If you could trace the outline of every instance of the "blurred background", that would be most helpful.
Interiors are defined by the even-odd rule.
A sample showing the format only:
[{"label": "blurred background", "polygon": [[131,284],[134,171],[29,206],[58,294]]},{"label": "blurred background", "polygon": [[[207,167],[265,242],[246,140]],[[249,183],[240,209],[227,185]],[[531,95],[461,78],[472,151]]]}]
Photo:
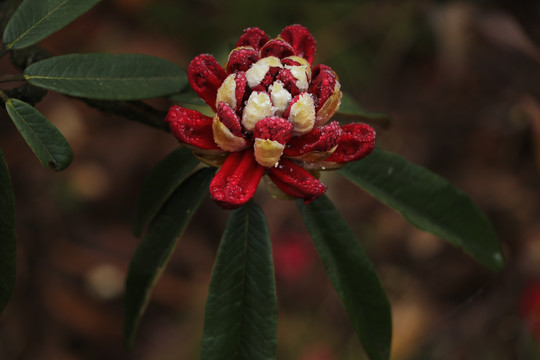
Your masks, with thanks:
[{"label": "blurred background", "polygon": [[[288,24],[300,23],[309,28],[318,42],[315,63],[329,64],[339,75],[343,91],[355,97],[364,108],[390,114],[391,126],[376,125],[377,144],[443,176],[465,191],[492,221],[502,242],[508,267],[494,275],[440,239],[415,229],[398,215],[334,173],[325,175],[329,195],[354,230],[377,268],[392,305],[394,328],[392,360],[539,359],[540,327],[540,6],[538,1],[329,1],[107,0],[40,45],[54,55],[78,52],[141,53],[163,57],[185,68],[194,56],[207,51],[223,62],[246,26],[258,26],[274,37]],[[15,192],[18,241],[18,279],[12,300],[0,319],[0,360],[77,360],[96,359],[165,360],[198,358],[207,290],[217,246],[228,215],[207,198],[184,234],[154,292],[131,351],[121,347],[123,284],[128,264],[139,241],[131,233],[139,187],[151,168],[178,145],[171,134],[94,109],[83,102],[50,92],[36,107],[62,131],[74,150],[74,161],[67,170],[59,174],[41,167],[5,113],[0,111],[0,144],[10,168]],[[294,202],[272,200],[262,185],[255,198],[266,213],[273,241],[279,307],[278,360],[345,360],[366,358],[310,241]],[[0,62],[1,73],[17,73],[6,55]],[[170,103],[161,101],[152,104],[166,111]]]}]

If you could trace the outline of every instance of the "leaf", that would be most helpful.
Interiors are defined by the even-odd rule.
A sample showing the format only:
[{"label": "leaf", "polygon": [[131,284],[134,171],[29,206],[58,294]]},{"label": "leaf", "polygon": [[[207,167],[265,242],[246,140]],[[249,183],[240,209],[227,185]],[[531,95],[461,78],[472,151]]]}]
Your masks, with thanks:
[{"label": "leaf", "polygon": [[267,360],[276,358],[277,307],[271,245],[268,228],[264,214],[258,206],[251,202],[231,213],[219,247],[212,275],[206,307],[204,329],[201,353],[201,359]]},{"label": "leaf", "polygon": [[471,201],[467,195],[455,187],[446,180],[422,167],[411,163],[399,156],[376,148],[370,155],[359,161],[351,163],[339,170],[341,174],[382,202],[401,213],[409,222],[420,229],[431,233],[444,239],[463,250],[492,271],[498,271],[504,266],[504,262],[497,236],[492,226],[487,218]]},{"label": "leaf", "polygon": [[344,93],[337,113],[333,116],[336,118],[340,118],[346,121],[344,122],[361,121],[373,122],[385,127],[390,126],[390,119],[388,115],[383,113],[373,112],[367,111],[358,105],[354,99],[350,96]]},{"label": "leaf", "polygon": [[81,15],[93,7],[93,6],[101,0],[24,0],[13,15],[6,26],[3,36],[3,43],[7,49],[19,49],[27,47],[36,43],[64,27]]},{"label": "leaf", "polygon": [[148,302],[151,291],[166,265],[178,239],[186,228],[191,218],[208,192],[208,188],[214,173],[214,168],[203,168],[192,175],[176,189],[152,221],[147,232],[141,241],[131,261],[127,276],[124,303],[125,307],[124,330],[124,341],[127,347],[132,344],[138,325]]},{"label": "leaf", "polygon": [[198,111],[207,116],[214,117],[215,113],[194,91],[190,86],[186,86],[181,92],[173,95],[169,97],[170,100],[179,105],[186,108]]},{"label": "leaf", "polygon": [[191,87],[192,86],[186,86],[181,92],[173,95],[170,98],[173,102],[183,104],[187,104],[199,106],[208,106],[195,92]]},{"label": "leaf", "polygon": [[199,160],[193,156],[191,151],[183,147],[179,147],[171,153],[156,166],[152,170],[146,178],[143,184],[139,198],[133,231],[136,237],[140,237],[144,228],[152,219],[169,197],[174,190],[182,183],[199,162]]},{"label": "leaf", "polygon": [[350,320],[369,358],[373,360],[389,359],[392,330],[390,305],[375,270],[373,265],[365,253],[353,232],[326,195],[306,206],[301,199],[297,202],[306,226],[314,242],[328,275],[344,305]]},{"label": "leaf", "polygon": [[12,185],[7,165],[2,152],[0,149],[0,214],[2,214],[0,217],[0,313],[2,313],[10,298],[14,288],[16,273],[16,243],[14,199]]},{"label": "leaf", "polygon": [[153,98],[174,94],[183,89],[187,83],[187,77],[185,71],[173,63],[161,58],[147,55],[131,54],[72,54],[50,58],[34,63],[25,69],[25,78],[33,85],[72,96],[106,100],[133,100]]},{"label": "leaf", "polygon": [[69,144],[57,128],[38,111],[30,105],[22,101],[15,99],[9,99],[5,104],[9,115],[17,128],[32,150],[43,165],[57,171],[64,170],[72,161],[73,154]]}]

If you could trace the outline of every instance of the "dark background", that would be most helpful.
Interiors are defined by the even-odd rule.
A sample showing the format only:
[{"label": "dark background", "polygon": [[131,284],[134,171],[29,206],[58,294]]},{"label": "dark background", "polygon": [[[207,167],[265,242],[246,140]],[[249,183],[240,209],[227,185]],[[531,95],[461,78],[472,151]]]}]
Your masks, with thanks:
[{"label": "dark background", "polygon": [[[265,1],[240,1],[106,0],[61,31],[42,42],[41,46],[56,55],[78,52],[141,53],[163,57],[185,67],[198,53],[211,52],[223,63],[244,28],[256,25],[275,37],[288,24],[300,23],[311,29],[319,48],[314,62],[328,64],[338,73],[343,91],[354,96],[366,109],[388,113],[392,120],[388,129],[375,124],[378,145],[440,174],[465,191],[492,221],[502,242],[508,265],[504,271],[494,275],[438,238],[415,229],[395,213],[335,174],[325,175],[329,195],[354,230],[374,262],[392,304],[394,328],[392,360],[537,359],[540,328],[533,321],[540,312],[540,102],[540,7],[536,1]],[[41,167],[4,112],[0,112],[0,143],[11,172],[15,192],[18,241],[18,279],[12,301],[0,318],[0,360],[39,360],[112,359],[161,360],[198,358],[207,288],[217,246],[228,215],[207,198],[179,242],[142,321],[133,350],[121,349],[123,283],[129,261],[139,241],[130,233],[139,189],[147,172],[178,144],[169,133],[93,109],[77,100],[50,92],[37,107],[63,132],[74,150],[74,162],[60,174]],[[294,202],[272,200],[262,185],[255,198],[267,215],[273,241],[279,306],[278,359],[313,360],[362,359],[361,347],[315,253]],[[0,60],[1,73],[15,73],[7,55]],[[170,103],[159,101],[152,104],[166,110]]]}]

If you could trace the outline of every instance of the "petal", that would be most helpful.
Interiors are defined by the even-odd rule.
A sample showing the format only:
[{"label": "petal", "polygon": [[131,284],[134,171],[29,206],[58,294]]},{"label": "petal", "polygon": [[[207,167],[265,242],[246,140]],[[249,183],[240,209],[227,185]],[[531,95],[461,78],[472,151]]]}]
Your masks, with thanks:
[{"label": "petal", "polygon": [[235,113],[233,109],[226,103],[222,102],[218,104],[217,114],[220,120],[234,135],[238,136],[242,136],[242,129],[239,116]]},{"label": "petal", "polygon": [[285,147],[285,143],[291,138],[293,127],[291,123],[284,119],[279,117],[269,117],[259,121],[255,126],[254,133],[255,140],[254,147],[255,158],[260,165],[266,167],[271,167],[276,165],[279,161]]},{"label": "petal", "polygon": [[256,63],[259,59],[259,52],[251,47],[244,46],[235,48],[229,55],[228,60],[226,67],[227,73],[230,74],[234,72],[242,71],[246,71],[250,68],[252,64]]},{"label": "petal", "polygon": [[227,209],[233,209],[239,207],[251,199],[254,195],[265,169],[256,162],[252,150],[249,149],[242,152],[234,152],[229,154],[222,167],[215,176],[210,185],[210,194],[220,207]]},{"label": "petal", "polygon": [[293,136],[299,136],[307,133],[313,129],[315,121],[315,103],[312,96],[308,93],[304,92],[293,98],[288,108],[285,112],[283,117],[289,120],[294,125]]},{"label": "petal", "polygon": [[337,76],[333,70],[329,66],[322,64],[318,64],[313,70],[311,83],[309,89],[309,93],[313,94],[318,100],[317,105],[317,111],[321,110],[320,109],[330,97],[334,94],[337,82],[339,84]]},{"label": "petal", "polygon": [[284,88],[293,96],[294,96],[298,95],[301,91],[297,85],[298,80],[293,74],[291,70],[292,69],[281,69],[276,77],[276,81],[278,81],[282,83]]},{"label": "petal", "polygon": [[293,125],[288,121],[280,117],[272,116],[273,117],[268,117],[261,120],[255,125],[254,132],[254,138],[267,139],[277,141],[282,144],[287,143],[291,137],[293,129]]},{"label": "petal", "polygon": [[315,125],[313,126],[318,127],[324,125],[327,121],[331,119],[338,109],[341,103],[342,93],[340,90],[340,83],[336,81],[334,91],[330,97],[328,97],[321,107],[319,103],[318,109],[316,113]]},{"label": "petal", "polygon": [[179,106],[171,106],[165,120],[169,124],[171,131],[180,142],[194,147],[198,149],[207,150],[221,150],[214,141],[212,129],[212,118],[204,115],[197,111],[183,108]]},{"label": "petal", "polygon": [[271,96],[272,103],[276,110],[276,115],[280,116],[284,114],[289,105],[290,101],[292,100],[292,96],[290,92],[284,88],[283,84],[280,80],[276,80],[268,89]]},{"label": "petal", "polygon": [[279,39],[273,39],[267,42],[260,50],[260,57],[263,58],[270,56],[274,56],[280,59],[294,55],[295,55],[295,51],[291,45],[287,42],[283,40],[278,38]]},{"label": "petal", "polygon": [[244,98],[247,94],[247,81],[246,76],[244,72],[238,72],[228,75],[219,88],[217,92],[216,103],[216,108],[220,109],[219,108],[219,104],[223,102],[227,104],[237,113],[242,107],[245,99]]},{"label": "petal", "polygon": [[253,131],[257,122],[265,118],[273,115],[275,110],[272,105],[269,93],[256,91],[251,93],[250,97],[249,97],[242,114],[242,124],[246,130]]},{"label": "petal", "polygon": [[294,137],[290,139],[284,152],[285,156],[308,162],[315,162],[320,161],[326,158],[335,150],[342,131],[338,122],[334,121],[322,127],[313,129],[312,131],[299,137]]},{"label": "petal", "polygon": [[251,27],[244,30],[244,34],[240,38],[235,47],[245,46],[249,46],[257,50],[258,50],[268,41],[268,37],[264,31],[256,27]]},{"label": "petal", "polygon": [[303,198],[307,204],[325,193],[327,187],[307,171],[301,167],[286,159],[281,159],[279,163],[276,167],[269,168],[268,175],[280,190],[290,196],[298,198]]},{"label": "petal", "polygon": [[340,164],[360,159],[368,155],[373,150],[375,143],[375,139],[376,133],[372,127],[363,123],[352,123],[342,126],[343,133],[340,135],[338,146],[334,153],[325,160],[327,162],[332,162]]},{"label": "petal", "polygon": [[246,72],[246,76],[249,87],[254,90],[260,90],[264,91],[268,85],[274,81],[274,76],[278,73],[279,69],[283,67],[279,58],[273,56],[269,56],[261,59],[251,66],[251,68]]},{"label": "petal", "polygon": [[202,54],[193,59],[188,66],[188,77],[190,84],[196,93],[211,107],[215,110],[217,92],[226,77],[226,72],[219,64],[215,58],[208,54]]},{"label": "petal", "polygon": [[213,133],[213,138],[220,148],[226,151],[235,152],[243,150],[249,146],[250,144],[244,137],[236,135],[221,121],[220,122],[220,117],[216,115],[213,119],[212,127]]},{"label": "petal", "polygon": [[295,51],[297,56],[303,57],[311,64],[313,64],[313,60],[316,48],[315,40],[311,34],[308,29],[300,25],[297,24],[288,26],[281,32],[280,37],[284,40],[291,44]]},{"label": "petal", "polygon": [[265,139],[257,138],[254,143],[254,153],[257,163],[264,167],[272,167],[277,165],[280,159],[284,149],[285,145],[277,141]]},{"label": "petal", "polygon": [[300,91],[308,91],[309,86],[311,79],[311,67],[307,60],[303,58],[296,56],[292,56],[282,59],[282,63],[286,69],[289,69],[293,77],[297,80],[296,85]]}]

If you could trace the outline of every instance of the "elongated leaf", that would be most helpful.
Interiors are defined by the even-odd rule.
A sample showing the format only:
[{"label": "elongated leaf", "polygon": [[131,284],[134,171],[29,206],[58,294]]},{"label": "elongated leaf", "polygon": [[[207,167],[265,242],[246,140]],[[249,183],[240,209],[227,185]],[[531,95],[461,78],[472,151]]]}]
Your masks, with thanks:
[{"label": "elongated leaf", "polygon": [[71,54],[46,59],[32,64],[25,69],[25,78],[34,85],[65,94],[73,96],[107,100],[133,100],[153,98],[174,94],[183,89],[187,83],[187,79],[185,71],[173,63],[161,58],[147,55],[131,54]]},{"label": "elongated leaf", "polygon": [[137,237],[141,236],[143,229],[152,219],[172,193],[186,178],[199,162],[199,160],[193,156],[191,151],[180,147],[172,152],[153,169],[144,181],[139,198],[133,232]]},{"label": "elongated leaf", "polygon": [[265,217],[261,209],[253,203],[249,203],[231,214],[221,241],[213,271],[206,307],[204,330],[202,342],[201,359],[208,360],[228,359],[243,360],[266,360],[275,359],[276,353],[277,309],[271,245]]},{"label": "elongated leaf", "polygon": [[14,288],[16,273],[16,244],[14,199],[11,181],[8,169],[3,155],[0,149],[0,242],[0,314],[7,304]]},{"label": "elongated leaf", "polygon": [[380,125],[384,126],[388,126],[390,123],[390,119],[388,115],[383,113],[373,112],[367,111],[360,106],[352,97],[344,93],[338,111],[335,115],[336,118],[342,119],[346,122],[351,121],[363,121],[374,122]]},{"label": "elongated leaf", "polygon": [[19,131],[37,157],[43,165],[56,171],[60,171],[64,169],[71,163],[73,155],[72,151],[67,141],[57,128],[38,111],[30,105],[22,101],[15,99],[9,99],[5,104],[9,115]]},{"label": "elongated leaf", "polygon": [[365,253],[353,232],[326,195],[306,206],[301,199],[297,202],[306,226],[313,240],[324,265],[327,273],[344,305],[350,320],[369,358],[373,360],[389,359],[392,327],[390,305],[376,273],[373,265]]},{"label": "elongated leaf", "polygon": [[467,195],[455,187],[446,180],[422,167],[411,163],[399,156],[376,148],[369,156],[359,161],[351,163],[338,171],[344,176],[390,207],[398,211],[412,224],[420,229],[434,234],[444,239],[463,250],[485,266],[494,271],[502,269],[504,262],[497,236],[491,224],[484,214],[473,204]]},{"label": "elongated leaf", "polygon": [[192,175],[176,189],[150,224],[147,232],[140,243],[131,261],[126,281],[125,299],[124,338],[126,346],[131,346],[136,330],[147,304],[152,289],[166,265],[178,239],[186,228],[191,218],[208,192],[208,188],[215,170],[211,168],[203,168]]},{"label": "elongated leaf", "polygon": [[6,26],[3,36],[3,43],[7,49],[20,49],[34,44],[45,38],[64,27],[78,17],[87,11],[101,0],[24,0],[15,12]]}]

